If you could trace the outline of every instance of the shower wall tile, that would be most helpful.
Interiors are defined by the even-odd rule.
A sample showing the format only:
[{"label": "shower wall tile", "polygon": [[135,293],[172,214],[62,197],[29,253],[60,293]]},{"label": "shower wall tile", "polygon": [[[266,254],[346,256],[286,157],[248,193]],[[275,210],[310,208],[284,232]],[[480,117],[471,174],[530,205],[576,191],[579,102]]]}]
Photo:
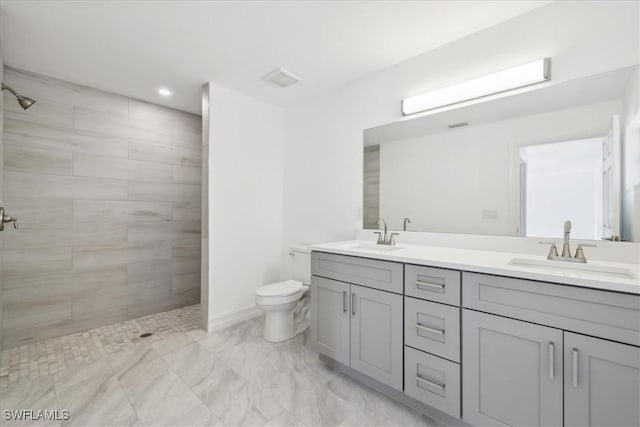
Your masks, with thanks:
[{"label": "shower wall tile", "polygon": [[186,239],[176,240],[172,241],[172,257],[192,257],[199,256],[200,252],[200,248],[201,240],[199,236],[198,237]]},{"label": "shower wall tile", "polygon": [[54,102],[47,100],[37,100],[38,109],[23,110],[17,102],[12,99],[13,95],[5,92],[5,109],[4,113],[7,120],[20,120],[32,123],[44,124],[69,128],[73,127],[73,110],[72,106],[58,102]]},{"label": "shower wall tile", "polygon": [[176,257],[167,257],[166,259],[156,260],[151,260],[127,265],[127,283],[133,283],[154,280],[186,274],[200,272],[200,260],[193,257],[178,258]]},{"label": "shower wall tile", "polygon": [[49,248],[49,247],[107,244],[127,241],[127,228],[125,224],[115,223],[111,224],[107,223],[92,224],[88,223],[77,223],[61,226],[52,226],[48,224],[21,224],[19,230],[4,235],[4,250]]},{"label": "shower wall tile", "polygon": [[201,183],[202,179],[202,169],[199,167],[177,166],[173,166],[173,171],[172,176],[174,182],[183,183]]},{"label": "shower wall tile", "polygon": [[173,204],[173,220],[193,220],[200,221],[202,216],[202,205],[200,200],[192,202],[177,202]]},{"label": "shower wall tile", "polygon": [[129,242],[120,244],[89,246],[77,246],[73,248],[73,265],[74,269],[81,268],[100,267],[102,266],[124,264],[171,258],[171,245],[169,241],[157,241],[155,242],[143,242],[133,243]]},{"label": "shower wall tile", "polygon": [[[157,105],[133,99],[129,99],[129,117],[133,119],[138,119],[159,126],[169,128],[178,127],[196,131],[199,136],[201,125],[201,117],[193,114],[168,109],[164,107]],[[198,144],[201,142],[198,139]]]},{"label": "shower wall tile", "polygon": [[78,176],[92,177],[115,178],[133,180],[164,181],[164,182],[171,181],[172,177],[172,171],[171,166],[156,163],[102,156],[95,156],[83,154],[75,154],[73,157],[73,175]]},{"label": "shower wall tile", "polygon": [[100,268],[82,269],[62,271],[44,273],[40,272],[27,271],[17,274],[5,275],[2,287],[6,290],[19,289],[23,290],[30,289],[34,291],[42,291],[46,288],[65,288],[71,292],[80,289],[92,290],[112,286],[124,285],[127,281],[127,265],[119,265]]},{"label": "shower wall tile", "polygon": [[80,223],[86,223],[104,222],[108,223],[119,222],[162,221],[170,221],[172,218],[173,204],[169,202],[120,201],[80,200],[73,200],[73,221]]},{"label": "shower wall tile", "polygon": [[73,83],[60,80],[46,76],[27,72],[7,67],[5,70],[5,78],[9,85],[20,93],[26,93],[39,102],[44,100],[62,102],[66,103],[73,106],[83,106],[92,108],[103,111],[126,115],[128,112],[128,98]]},{"label": "shower wall tile", "polygon": [[8,120],[4,129],[4,134],[6,142],[13,145],[43,149],[53,151],[60,151],[76,153],[84,153],[124,158],[128,158],[128,142],[125,138],[88,132],[83,132],[70,128],[50,126],[39,123],[34,123],[18,120]]},{"label": "shower wall tile", "polygon": [[4,151],[4,170],[18,172],[32,172],[37,170],[44,174],[68,175],[72,175],[72,154],[68,152],[55,151],[45,150],[6,144]]},{"label": "shower wall tile", "polygon": [[169,240],[191,238],[197,238],[200,234],[200,221],[173,221],[168,223],[153,222],[147,223],[137,223],[128,225],[128,241],[135,242],[156,241],[160,239],[165,240]]},{"label": "shower wall tile", "polygon": [[75,84],[12,69],[6,69],[5,82],[39,102],[24,112],[13,102],[5,102],[3,138],[5,155],[2,162],[0,194],[9,213],[19,218],[20,229],[6,231],[2,236],[2,280],[0,291],[1,347],[6,348],[198,302],[200,297],[201,171],[201,117]]},{"label": "shower wall tile", "polygon": [[127,181],[118,179],[96,178],[39,174],[33,173],[23,173],[4,171],[5,197],[44,198],[87,199],[122,200],[127,200]]},{"label": "shower wall tile", "polygon": [[6,206],[10,206],[13,215],[19,218],[19,223],[60,224],[67,224],[73,222],[73,200],[59,199],[38,199],[16,198],[5,198],[5,202]]},{"label": "shower wall tile", "polygon": [[201,185],[185,184],[157,183],[155,182],[129,181],[128,190],[129,200],[152,201],[187,202],[197,202],[201,196]]},{"label": "shower wall tile", "polygon": [[174,146],[159,144],[151,144],[147,142],[132,140],[129,144],[129,158],[171,164],[199,167],[202,161],[201,150],[197,148],[188,148],[180,146]]}]

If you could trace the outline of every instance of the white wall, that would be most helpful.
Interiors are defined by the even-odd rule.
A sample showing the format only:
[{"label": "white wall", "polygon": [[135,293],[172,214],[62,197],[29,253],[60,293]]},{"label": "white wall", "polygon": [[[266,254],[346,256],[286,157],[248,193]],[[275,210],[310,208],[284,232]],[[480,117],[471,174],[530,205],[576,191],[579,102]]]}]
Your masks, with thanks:
[{"label": "white wall", "polygon": [[285,200],[285,243],[326,241],[352,238],[361,224],[362,183],[362,130],[400,119],[400,100],[405,97],[544,57],[552,57],[552,80],[566,80],[629,66],[638,62],[638,4],[634,2],[555,2],[509,21],[459,40],[320,96],[304,100],[287,108],[285,116],[286,149]]},{"label": "white wall", "polygon": [[640,241],[640,221],[637,217],[640,213],[635,207],[640,201],[636,200],[640,191],[640,67],[637,67],[630,79],[626,91],[627,96],[624,101],[624,112],[622,116],[622,155],[623,159],[622,170],[622,210],[621,233],[623,239],[627,240]]},{"label": "white wall", "polygon": [[209,270],[208,289],[209,311],[209,327],[214,328],[224,325],[230,318],[248,316],[256,313],[254,302],[256,289],[261,285],[280,280],[280,262],[283,249],[283,162],[284,156],[283,113],[281,109],[209,82],[209,99],[210,107],[208,164],[209,176],[209,211],[208,218]]},{"label": "white wall", "polygon": [[[519,235],[519,147],[567,141],[602,136],[609,130],[612,116],[621,112],[622,101],[610,101],[452,130],[410,139],[380,144],[380,214],[394,230],[401,229],[402,217],[411,217],[410,230],[474,234]],[[561,234],[564,219],[556,224],[557,233],[536,235],[549,237]]]}]

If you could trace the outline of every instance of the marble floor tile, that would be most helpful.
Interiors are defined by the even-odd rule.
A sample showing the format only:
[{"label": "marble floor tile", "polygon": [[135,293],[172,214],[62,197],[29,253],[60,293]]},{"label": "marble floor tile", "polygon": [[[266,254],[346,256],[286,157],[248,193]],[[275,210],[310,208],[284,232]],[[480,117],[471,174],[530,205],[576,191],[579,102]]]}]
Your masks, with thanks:
[{"label": "marble floor tile", "polygon": [[178,349],[188,345],[194,342],[192,338],[186,334],[180,333],[155,342],[151,344],[152,348],[157,351],[160,355],[164,355]]},{"label": "marble floor tile", "polygon": [[[0,354],[0,409],[69,409],[71,417],[68,421],[7,423],[3,420],[1,425],[64,425],[101,426],[105,425],[230,427],[239,426],[386,426],[422,426],[437,427],[441,425],[332,369],[318,358],[318,354],[306,346],[307,334],[302,334],[284,343],[269,343],[262,338],[263,318],[254,319],[229,328],[209,333],[189,326],[197,316],[194,307],[106,326],[97,330],[63,337],[51,342],[9,350]],[[48,371],[39,367],[45,362],[50,363],[48,374],[29,381],[34,362],[38,366],[37,374]],[[155,328],[152,339],[140,340],[138,331]]]},{"label": "marble floor tile", "polygon": [[111,377],[113,373],[111,367],[106,359],[99,359],[98,361],[86,362],[74,368],[57,372],[53,376],[53,380],[57,390],[63,390],[82,382],[96,378],[105,379]]},{"label": "marble floor tile", "polygon": [[60,390],[56,384],[57,395],[60,407],[69,410],[70,419],[62,422],[62,426],[133,426],[140,422],[134,410],[120,386],[115,376],[99,377],[80,382]]},{"label": "marble floor tile", "polygon": [[287,411],[285,411],[265,425],[267,427],[306,427],[305,424],[296,418],[290,413]]},{"label": "marble floor tile", "polygon": [[10,410],[17,411],[21,410],[44,411],[59,410],[58,406],[55,391],[51,377],[47,376],[16,385],[10,386],[0,391],[0,413],[2,416],[2,426],[26,426],[30,425],[47,426],[59,426],[60,422],[56,420],[49,421],[33,420],[28,419],[8,420],[4,419],[4,410]]},{"label": "marble floor tile", "polygon": [[200,330],[188,332],[190,337],[197,341],[203,346],[215,354],[229,349],[242,342],[242,337],[240,336],[222,332],[207,332]]},{"label": "marble floor tile", "polygon": [[161,374],[146,379],[136,387],[135,391],[123,387],[137,414],[144,425],[153,426],[189,426],[202,419],[209,414],[209,410],[195,394],[180,379],[173,371],[167,370]]},{"label": "marble floor tile", "polygon": [[329,380],[318,374],[303,374],[296,371],[285,371],[268,383],[267,388],[270,394],[275,396],[278,401],[283,407],[308,426],[316,426],[339,425],[347,419],[353,408],[349,403],[331,391],[327,386]]}]

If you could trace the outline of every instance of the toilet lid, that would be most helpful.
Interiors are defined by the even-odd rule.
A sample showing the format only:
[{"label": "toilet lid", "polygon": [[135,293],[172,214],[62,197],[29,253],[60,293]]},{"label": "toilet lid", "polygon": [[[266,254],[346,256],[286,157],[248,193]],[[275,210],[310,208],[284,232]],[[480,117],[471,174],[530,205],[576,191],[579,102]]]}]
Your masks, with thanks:
[{"label": "toilet lid", "polygon": [[301,282],[294,280],[289,280],[280,282],[267,285],[260,287],[256,292],[257,295],[262,296],[285,296],[293,294],[297,292],[301,289],[303,285]]}]

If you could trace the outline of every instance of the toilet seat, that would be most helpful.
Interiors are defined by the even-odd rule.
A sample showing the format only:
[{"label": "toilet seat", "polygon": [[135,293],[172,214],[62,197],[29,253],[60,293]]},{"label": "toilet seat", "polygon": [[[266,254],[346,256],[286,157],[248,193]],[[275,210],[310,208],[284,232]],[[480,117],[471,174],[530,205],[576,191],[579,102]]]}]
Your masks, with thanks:
[{"label": "toilet seat", "polygon": [[262,297],[276,297],[292,295],[296,293],[301,290],[303,286],[302,282],[294,280],[287,280],[285,281],[271,284],[260,287],[256,292],[256,295]]}]

